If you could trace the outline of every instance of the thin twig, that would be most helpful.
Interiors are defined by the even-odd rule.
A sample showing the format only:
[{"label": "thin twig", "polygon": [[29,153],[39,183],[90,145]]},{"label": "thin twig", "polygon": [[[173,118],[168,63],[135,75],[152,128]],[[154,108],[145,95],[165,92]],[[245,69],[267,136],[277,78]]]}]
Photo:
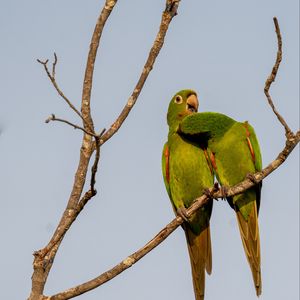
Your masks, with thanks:
[{"label": "thin twig", "polygon": [[104,143],[114,135],[119,129],[127,117],[136,102],[139,95],[149,74],[152,69],[156,59],[164,43],[164,41],[169,25],[176,14],[179,4],[179,0],[166,0],[166,8],[162,16],[160,27],[155,40],[149,54],[139,79],[132,93],[122,111],[118,117],[101,139],[100,144]]},{"label": "thin twig", "polygon": [[45,121],[45,123],[49,123],[51,121],[56,121],[65,123],[71,126],[75,129],[78,129],[91,136],[96,138],[100,138],[98,137],[100,136],[87,130],[82,127],[72,123],[64,119],[58,118],[53,114],[51,114]]},{"label": "thin twig", "polygon": [[59,87],[56,81],[55,74],[56,65],[58,60],[57,61],[57,56],[55,52],[54,55],[54,61],[52,65],[52,76],[48,68],[48,66],[47,64],[49,60],[43,61],[39,59],[37,59],[38,62],[43,65],[43,66],[48,77],[52,83],[54,87],[58,93],[66,102],[77,115],[82,119],[83,119],[81,114],[71,102],[64,94],[60,88]]},{"label": "thin twig", "polygon": [[88,201],[89,200],[95,195],[97,194],[97,190],[95,188],[96,179],[96,175],[100,158],[100,139],[103,134],[104,134],[105,130],[106,129],[103,129],[98,138],[95,139],[95,145],[96,151],[95,158],[91,171],[90,190],[85,193],[84,197],[79,201],[78,206],[78,210],[82,210]]},{"label": "thin twig", "polygon": [[58,59],[56,54],[54,51],[54,61],[52,65],[52,77],[55,78],[56,71],[56,67]]},{"label": "thin twig", "polygon": [[[179,216],[177,216],[153,238],[141,248],[123,260],[117,265],[93,279],[89,281],[47,298],[49,300],[64,300],[73,298],[79,295],[96,288],[110,280],[130,267],[165,240],[175,229],[183,223],[183,219]],[[300,131],[294,137],[294,139],[290,140],[274,161],[261,171],[254,174],[255,182],[249,179],[247,179],[236,185],[228,189],[226,193],[229,196],[233,196],[243,192],[261,181],[280,166],[286,159],[300,140]],[[223,192],[221,191],[214,192],[215,186],[210,189],[211,193],[211,197],[203,195],[195,200],[193,204],[187,209],[187,216],[190,217],[199,209],[213,198],[223,198]]]},{"label": "thin twig", "polygon": [[95,160],[93,165],[92,168],[91,180],[90,185],[91,191],[95,192],[96,193],[95,187],[96,179],[96,174],[98,169],[98,165],[100,157],[100,144],[99,139],[98,137],[95,141],[96,152],[95,156]]},{"label": "thin twig", "polygon": [[78,203],[77,207],[78,211],[78,213],[80,213],[90,199],[97,194],[97,190],[95,188],[96,178],[96,174],[98,169],[98,165],[100,160],[100,142],[99,142],[102,135],[104,134],[105,130],[106,129],[103,129],[98,138],[95,139],[95,145],[96,151],[95,158],[91,171],[90,188],[81,199]]},{"label": "thin twig", "polygon": [[275,107],[275,106],[269,93],[269,90],[271,85],[275,80],[278,71],[282,58],[282,39],[279,26],[278,21],[276,17],[273,18],[275,29],[277,37],[278,47],[276,59],[275,63],[270,74],[265,83],[264,92],[271,107],[274,113],[277,117],[281,124],[284,126],[285,130],[286,137],[287,137],[291,134],[291,130],[287,124],[284,119],[279,113]]}]

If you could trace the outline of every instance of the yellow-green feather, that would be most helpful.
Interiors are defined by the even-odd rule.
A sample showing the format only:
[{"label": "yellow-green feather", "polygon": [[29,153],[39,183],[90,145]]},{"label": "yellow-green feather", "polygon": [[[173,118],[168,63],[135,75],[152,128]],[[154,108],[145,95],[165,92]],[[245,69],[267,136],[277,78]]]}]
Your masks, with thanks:
[{"label": "yellow-green feather", "polygon": [[[188,208],[191,204],[193,200],[202,195],[204,189],[213,185],[213,175],[207,163],[204,153],[199,144],[195,143],[184,138],[178,130],[183,119],[190,114],[186,107],[188,97],[195,92],[188,90],[184,90],[176,94],[172,99],[169,106],[167,118],[169,127],[169,131],[168,140],[163,149],[162,162],[162,169],[164,178],[164,182],[175,212],[181,207]],[[192,272],[193,282],[196,300],[203,300],[205,287],[205,269],[210,275],[212,267],[211,243],[209,225],[209,221],[212,209],[212,201],[196,212],[190,219],[188,223],[183,223],[183,227],[186,236]],[[174,102],[176,95],[180,95],[184,101],[180,104]],[[168,147],[168,159],[166,155],[166,147]],[[169,175],[167,179],[167,171]]]}]

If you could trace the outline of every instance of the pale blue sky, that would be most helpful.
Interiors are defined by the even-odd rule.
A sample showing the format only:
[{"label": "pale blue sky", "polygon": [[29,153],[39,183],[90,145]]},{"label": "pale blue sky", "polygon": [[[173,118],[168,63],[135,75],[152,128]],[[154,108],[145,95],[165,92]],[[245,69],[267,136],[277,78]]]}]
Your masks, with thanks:
[{"label": "pale blue sky", "polygon": [[[277,44],[272,18],[278,16],[283,38],[283,60],[276,82],[270,90],[275,104],[293,130],[299,128],[299,0],[214,1],[182,0],[176,17],[171,24],[164,46],[135,107],[119,132],[103,147],[97,183],[98,194],[88,205],[66,236],[55,261],[46,289],[46,294],[52,294],[94,277],[111,267],[143,245],[174,217],[163,183],[160,166],[161,150],[167,135],[166,113],[170,98],[180,89],[193,88],[198,92],[201,111],[219,111],[241,121],[248,120],[255,127],[261,146],[264,166],[273,160],[284,146],[284,131],[267,104],[263,92],[264,82],[273,65]],[[6,299],[24,299],[29,295],[32,270],[32,252],[46,245],[68,200],[78,159],[82,133],[59,123],[44,124],[44,120],[52,113],[77,123],[78,119],[57,95],[36,59],[51,58],[54,51],[58,54],[57,80],[67,96],[79,107],[83,74],[91,34],[103,1],[54,0],[50,1],[22,0],[1,1],[0,8],[1,65],[0,156],[1,207],[0,214],[1,241],[0,270],[1,298]],[[123,107],[134,87],[158,28],[165,1],[120,0],[106,26],[96,65],[92,102],[93,115],[97,129],[108,128]],[[299,299],[299,147],[291,155],[283,166],[264,181],[260,215],[263,291],[260,300]],[[183,231],[179,228],[166,241],[134,266],[109,283],[78,298],[83,300],[114,299],[139,300],[194,299],[188,256]],[[250,271],[243,250],[233,212],[225,202],[215,203],[211,221],[213,254],[213,274],[207,278],[206,300],[226,299],[237,300],[256,299]]]}]

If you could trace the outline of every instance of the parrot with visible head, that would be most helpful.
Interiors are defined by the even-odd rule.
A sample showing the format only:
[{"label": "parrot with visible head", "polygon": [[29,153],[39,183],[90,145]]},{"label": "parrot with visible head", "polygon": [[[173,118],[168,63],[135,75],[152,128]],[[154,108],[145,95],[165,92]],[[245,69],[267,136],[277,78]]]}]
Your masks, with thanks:
[{"label": "parrot with visible head", "polygon": [[211,243],[209,222],[212,210],[212,201],[206,204],[187,220],[186,209],[192,204],[193,200],[202,195],[205,189],[212,186],[214,182],[214,174],[210,168],[201,143],[195,142],[184,134],[181,130],[181,124],[187,117],[196,113],[198,108],[198,101],[196,93],[191,90],[184,90],[177,93],[172,99],[169,105],[167,117],[169,128],[168,139],[163,148],[162,163],[162,168],[165,185],[175,213],[183,217],[186,221],[182,226],[185,232],[192,271],[193,283],[196,300],[203,300],[205,287],[205,270],[210,275],[212,268],[212,260]]},{"label": "parrot with visible head", "polygon": [[[220,185],[224,187],[234,185],[242,181],[247,177],[251,178],[251,174],[262,170],[262,162],[260,150],[257,138],[253,128],[248,122],[238,122],[227,116],[219,113],[207,112],[202,113],[196,113],[188,116],[181,121],[179,130],[183,138],[188,140],[192,140],[199,143],[206,144],[206,148],[204,152],[214,173]],[[257,296],[262,293],[260,243],[258,221],[258,215],[260,204],[261,186],[263,184],[259,183],[242,193],[232,197],[227,197],[227,201],[236,213],[237,220],[242,241],[246,256],[250,266]]]}]

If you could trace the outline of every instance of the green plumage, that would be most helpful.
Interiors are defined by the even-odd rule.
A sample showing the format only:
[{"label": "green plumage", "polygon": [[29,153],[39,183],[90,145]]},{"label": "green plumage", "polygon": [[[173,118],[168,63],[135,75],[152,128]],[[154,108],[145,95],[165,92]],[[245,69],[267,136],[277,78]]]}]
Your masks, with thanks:
[{"label": "green plumage", "polygon": [[[210,187],[213,183],[213,178],[202,150],[200,147],[186,142],[179,134],[175,133],[168,139],[168,145],[170,153],[169,163],[170,181],[169,185],[170,189],[171,200],[176,210],[182,207],[187,208],[190,206],[193,200],[202,195],[205,187]],[[191,218],[191,222],[189,224],[195,234],[199,234],[202,230],[208,226],[211,209],[208,210],[203,208],[204,213],[200,213],[200,217],[196,215]]]},{"label": "green plumage", "polygon": [[[186,117],[180,124],[180,131],[182,136],[206,147],[211,166],[220,184],[224,186],[232,186],[244,180],[248,174],[253,173],[262,169],[262,161],[258,142],[254,130],[247,122],[241,123],[234,120],[222,114],[216,113],[208,112],[206,113],[197,113]],[[256,290],[257,295],[261,295],[260,247],[258,221],[258,214],[260,203],[260,196],[261,184],[258,184],[241,194],[227,198],[229,204],[236,212],[238,222],[243,244],[248,261],[250,265]]]},{"label": "green plumage", "polygon": [[[203,150],[200,144],[186,138],[180,131],[181,124],[188,116],[197,111],[198,105],[198,101],[195,92],[187,89],[176,94],[172,99],[170,103],[167,116],[169,128],[168,140],[163,149],[162,163],[162,167],[165,185],[174,209],[175,213],[184,214],[185,209],[191,205],[192,201],[203,194],[204,189],[213,185],[213,175],[208,164]],[[188,222],[184,223],[183,227],[185,231],[191,263],[195,296],[197,300],[204,299],[205,271],[211,273],[212,264],[211,253],[211,246],[209,226],[209,221],[212,209],[212,201],[204,206],[191,217]]]}]

